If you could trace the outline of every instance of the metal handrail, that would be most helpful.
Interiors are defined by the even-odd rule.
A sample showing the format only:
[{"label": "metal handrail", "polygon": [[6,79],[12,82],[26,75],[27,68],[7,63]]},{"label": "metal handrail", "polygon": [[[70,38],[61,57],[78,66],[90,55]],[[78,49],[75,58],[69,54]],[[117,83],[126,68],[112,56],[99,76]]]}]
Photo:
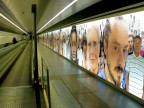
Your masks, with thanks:
[{"label": "metal handrail", "polygon": [[[19,51],[18,51],[11,55],[11,57],[6,61],[4,62],[7,63],[2,66],[4,67],[1,67],[0,72],[0,81],[3,77],[4,76],[5,76],[8,71],[8,70],[17,59],[18,57],[22,52],[22,50],[21,50]],[[25,46],[24,44],[23,47]],[[23,44],[22,42],[21,44]],[[7,57],[7,56],[6,55],[6,57]]]},{"label": "metal handrail", "polygon": [[22,42],[21,43],[13,44],[7,47],[5,47],[1,49],[0,50],[0,56],[5,55],[3,54],[7,53],[17,47],[19,47],[20,44],[24,44]]},{"label": "metal handrail", "polygon": [[[10,58],[12,59],[7,59],[9,60],[4,62],[6,63],[2,68],[1,70],[0,68],[0,72],[8,65],[6,64],[10,64],[8,63],[14,58],[12,57],[16,57],[15,56],[19,51],[17,49],[17,52],[16,52],[12,55],[11,56]],[[7,57],[6,53],[4,53],[4,57]],[[25,46],[24,44],[23,48]],[[11,51],[7,52],[8,53]],[[21,44],[23,44],[22,42]],[[0,56],[1,58],[1,54]],[[20,44],[19,43],[19,45],[20,45]],[[18,45],[18,47],[19,47],[19,46]],[[12,48],[12,50],[13,50],[13,49]],[[22,51],[20,51],[20,52],[21,52]],[[9,57],[8,56],[8,58],[9,58]]]},{"label": "metal handrail", "polygon": [[22,41],[15,44],[12,44],[6,47],[4,47],[0,49],[0,53],[1,53],[8,50],[21,44],[25,42],[26,41]]},{"label": "metal handrail", "polygon": [[43,75],[44,77],[43,73],[44,74],[43,72],[44,68],[43,70],[43,65],[45,65],[47,74],[47,87],[48,91],[46,92],[48,92],[47,97],[48,95],[49,108],[51,108],[51,102],[50,89],[50,84],[49,75],[49,71],[48,66],[44,59],[41,57],[42,65],[42,82],[43,80]]},{"label": "metal handrail", "polygon": [[46,68],[47,72],[47,79],[48,91],[48,98],[49,104],[49,108],[51,108],[51,103],[50,90],[50,85],[49,74],[49,70],[47,69]]}]

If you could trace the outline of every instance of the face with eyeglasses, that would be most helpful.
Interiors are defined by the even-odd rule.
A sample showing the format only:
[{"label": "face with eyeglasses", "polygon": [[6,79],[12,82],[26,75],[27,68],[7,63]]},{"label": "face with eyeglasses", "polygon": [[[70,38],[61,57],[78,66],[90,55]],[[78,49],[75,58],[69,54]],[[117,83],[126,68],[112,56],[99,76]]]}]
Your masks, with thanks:
[{"label": "face with eyeglasses", "polygon": [[76,34],[76,32],[72,32],[71,35],[71,50],[72,58],[75,62],[76,58],[77,49],[76,45],[77,47],[77,42],[76,37],[77,39]]},{"label": "face with eyeglasses", "polygon": [[113,83],[117,85],[118,86],[120,86],[123,74],[123,72],[126,60],[126,53],[128,45],[128,31],[126,27],[125,27],[123,22],[122,21],[118,21],[114,23],[111,26],[111,33],[109,33],[109,37],[107,45],[105,42],[104,45],[104,49],[106,56],[107,63],[106,70],[105,68],[106,74],[107,80],[108,80]]},{"label": "face with eyeglasses", "polygon": [[88,62],[90,70],[91,71],[96,74],[98,73],[98,60],[100,48],[99,41],[98,33],[96,29],[96,27],[92,26],[88,29],[87,36],[87,53],[88,57],[87,55],[88,59]]}]

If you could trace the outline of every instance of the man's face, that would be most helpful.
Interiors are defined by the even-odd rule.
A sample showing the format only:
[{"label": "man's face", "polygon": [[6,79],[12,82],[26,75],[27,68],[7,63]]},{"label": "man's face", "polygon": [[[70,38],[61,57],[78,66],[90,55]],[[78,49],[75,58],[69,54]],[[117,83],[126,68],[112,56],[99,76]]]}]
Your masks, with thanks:
[{"label": "man's face", "polygon": [[71,37],[72,35],[71,45],[72,51],[71,49],[72,53],[72,59],[75,60],[76,60],[77,46],[76,48],[77,43],[76,38],[76,33],[74,32],[72,32]]},{"label": "man's face", "polygon": [[133,41],[132,37],[129,37],[128,40],[128,48],[131,50],[133,47]]},{"label": "man's face", "polygon": [[106,53],[106,57],[107,61],[108,69],[110,76],[114,83],[118,86],[120,86],[122,78],[124,66],[126,61],[126,50],[128,46],[128,33],[127,29],[123,26],[121,22],[118,22],[114,24],[111,27],[111,34],[109,36],[108,44]]},{"label": "man's face", "polygon": [[134,40],[134,50],[136,53],[140,53],[141,47],[141,40],[137,38]]},{"label": "man's face", "polygon": [[98,60],[100,48],[99,44],[98,33],[97,34],[96,28],[92,27],[88,30],[87,41],[87,50],[88,58],[90,69],[93,73],[94,72],[98,71]]}]

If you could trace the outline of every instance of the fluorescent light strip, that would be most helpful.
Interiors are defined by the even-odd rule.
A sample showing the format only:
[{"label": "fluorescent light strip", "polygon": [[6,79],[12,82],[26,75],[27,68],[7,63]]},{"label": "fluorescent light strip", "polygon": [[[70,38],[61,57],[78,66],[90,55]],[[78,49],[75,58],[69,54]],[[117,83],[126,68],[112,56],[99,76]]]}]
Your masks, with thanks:
[{"label": "fluorescent light strip", "polygon": [[72,2],[63,9],[55,16],[50,20],[40,29],[39,29],[37,33],[39,32],[51,22],[62,13],[68,8],[76,2],[79,0],[73,0]]},{"label": "fluorescent light strip", "polygon": [[9,22],[20,30],[27,34],[27,32],[26,32],[18,26],[15,24],[2,14],[0,12],[0,16]]}]

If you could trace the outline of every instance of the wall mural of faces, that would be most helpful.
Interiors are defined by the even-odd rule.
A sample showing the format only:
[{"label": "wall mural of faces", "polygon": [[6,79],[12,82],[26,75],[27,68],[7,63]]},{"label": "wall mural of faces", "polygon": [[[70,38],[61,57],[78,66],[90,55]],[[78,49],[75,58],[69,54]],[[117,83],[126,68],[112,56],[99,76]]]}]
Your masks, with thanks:
[{"label": "wall mural of faces", "polygon": [[[93,73],[119,87],[132,93],[140,98],[144,99],[143,85],[144,77],[144,21],[144,11],[133,13],[99,20],[78,25],[73,25],[73,26],[50,32],[43,34],[39,36],[41,41],[51,49],[69,59]],[[135,61],[139,62],[136,64],[129,60],[129,58],[137,59]],[[138,86],[139,85],[138,89],[134,89]],[[137,70],[137,64],[139,68]],[[136,80],[138,79],[143,81]],[[138,75],[135,74],[140,74]]]}]

